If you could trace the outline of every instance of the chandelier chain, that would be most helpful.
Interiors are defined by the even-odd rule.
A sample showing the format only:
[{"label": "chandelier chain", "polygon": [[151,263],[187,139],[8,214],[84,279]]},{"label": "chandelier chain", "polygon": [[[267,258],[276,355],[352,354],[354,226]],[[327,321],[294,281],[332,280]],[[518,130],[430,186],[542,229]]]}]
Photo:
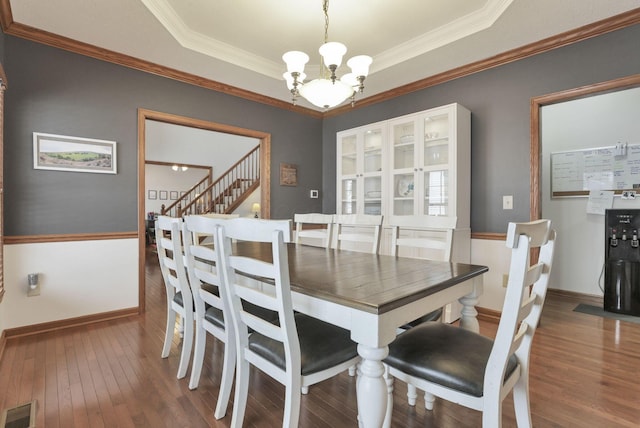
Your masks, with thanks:
[{"label": "chandelier chain", "polygon": [[325,19],[325,24],[324,43],[328,43],[328,36],[329,18],[328,14],[329,0],[324,0],[323,4],[323,8]]}]

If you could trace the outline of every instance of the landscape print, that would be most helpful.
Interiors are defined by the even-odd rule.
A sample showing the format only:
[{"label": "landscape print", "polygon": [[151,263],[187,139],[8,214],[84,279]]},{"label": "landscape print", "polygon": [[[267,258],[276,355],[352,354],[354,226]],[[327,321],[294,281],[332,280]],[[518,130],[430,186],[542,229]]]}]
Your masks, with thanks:
[{"label": "landscape print", "polygon": [[111,141],[38,133],[34,133],[34,168],[51,170],[85,172],[116,174],[116,143]]}]

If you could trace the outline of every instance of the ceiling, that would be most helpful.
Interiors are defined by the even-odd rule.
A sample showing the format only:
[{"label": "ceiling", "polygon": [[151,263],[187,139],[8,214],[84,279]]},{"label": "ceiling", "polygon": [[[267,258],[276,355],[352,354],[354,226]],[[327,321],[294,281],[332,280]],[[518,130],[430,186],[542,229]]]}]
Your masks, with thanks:
[{"label": "ceiling", "polygon": [[[324,19],[321,0],[1,0],[9,3],[13,22],[74,40],[280,100],[291,100],[281,74],[287,69],[280,58],[288,50],[302,50],[312,57],[305,73],[311,78],[319,73],[317,48],[324,42]],[[345,59],[357,54],[369,54],[373,61],[363,97],[371,96],[518,48],[640,7],[640,0],[603,1],[599,0],[410,0],[332,0],[329,5],[329,40],[343,42],[349,48]],[[299,104],[316,109],[304,100]],[[338,74],[346,73],[344,64]]]}]

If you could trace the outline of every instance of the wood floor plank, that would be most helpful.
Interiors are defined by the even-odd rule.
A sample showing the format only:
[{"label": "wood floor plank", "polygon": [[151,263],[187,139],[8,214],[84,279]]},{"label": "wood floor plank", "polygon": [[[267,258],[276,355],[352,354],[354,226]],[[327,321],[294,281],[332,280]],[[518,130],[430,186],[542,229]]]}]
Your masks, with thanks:
[{"label": "wood floor plank", "polygon": [[37,404],[41,410],[38,413],[38,417],[44,413],[44,426],[55,428],[59,428],[59,419],[58,384],[57,356],[56,347],[56,336],[54,332],[43,334],[42,341],[45,342],[45,351],[46,355],[45,364],[45,371],[46,375],[45,382],[45,394],[44,401]]},{"label": "wood floor plank", "polygon": [[[192,391],[188,389],[190,369],[185,379],[176,379],[182,341],[175,333],[169,358],[161,359],[166,316],[166,297],[155,255],[150,255],[147,273],[146,312],[140,315],[26,337],[11,338],[7,341],[0,367],[0,402],[4,408],[14,406],[23,401],[37,400],[37,426],[48,428],[101,427],[169,427],[228,427],[231,420],[233,394],[225,417],[218,421],[213,416],[219,389],[224,344],[208,336],[200,387]],[[532,347],[530,381],[532,420],[536,428],[610,427],[635,428],[640,420],[640,384],[636,375],[640,362],[640,325],[574,312],[577,301],[567,297],[551,296],[548,300]],[[300,427],[336,428],[356,426],[357,411],[354,379],[344,373],[334,378],[311,387],[309,394],[302,397]],[[405,384],[395,381],[392,428],[430,427],[453,428],[475,428],[481,425],[480,413],[437,399],[433,411],[425,411],[421,395],[415,408],[407,405]],[[252,368],[245,423],[246,427],[270,427],[281,426],[284,402],[284,386]],[[515,427],[513,400],[509,394],[503,404],[503,428]],[[495,336],[497,324],[481,321],[480,332],[489,337]]]}]

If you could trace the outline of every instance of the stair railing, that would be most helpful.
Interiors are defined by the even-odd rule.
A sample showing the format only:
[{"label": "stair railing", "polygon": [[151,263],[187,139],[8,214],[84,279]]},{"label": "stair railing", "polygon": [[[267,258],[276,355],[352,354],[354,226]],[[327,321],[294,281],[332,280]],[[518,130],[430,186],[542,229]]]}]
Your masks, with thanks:
[{"label": "stair railing", "polygon": [[260,146],[258,145],[239,160],[210,185],[201,190],[198,196],[190,200],[177,210],[177,216],[181,217],[187,215],[210,213],[230,213],[235,209],[260,185]]}]

